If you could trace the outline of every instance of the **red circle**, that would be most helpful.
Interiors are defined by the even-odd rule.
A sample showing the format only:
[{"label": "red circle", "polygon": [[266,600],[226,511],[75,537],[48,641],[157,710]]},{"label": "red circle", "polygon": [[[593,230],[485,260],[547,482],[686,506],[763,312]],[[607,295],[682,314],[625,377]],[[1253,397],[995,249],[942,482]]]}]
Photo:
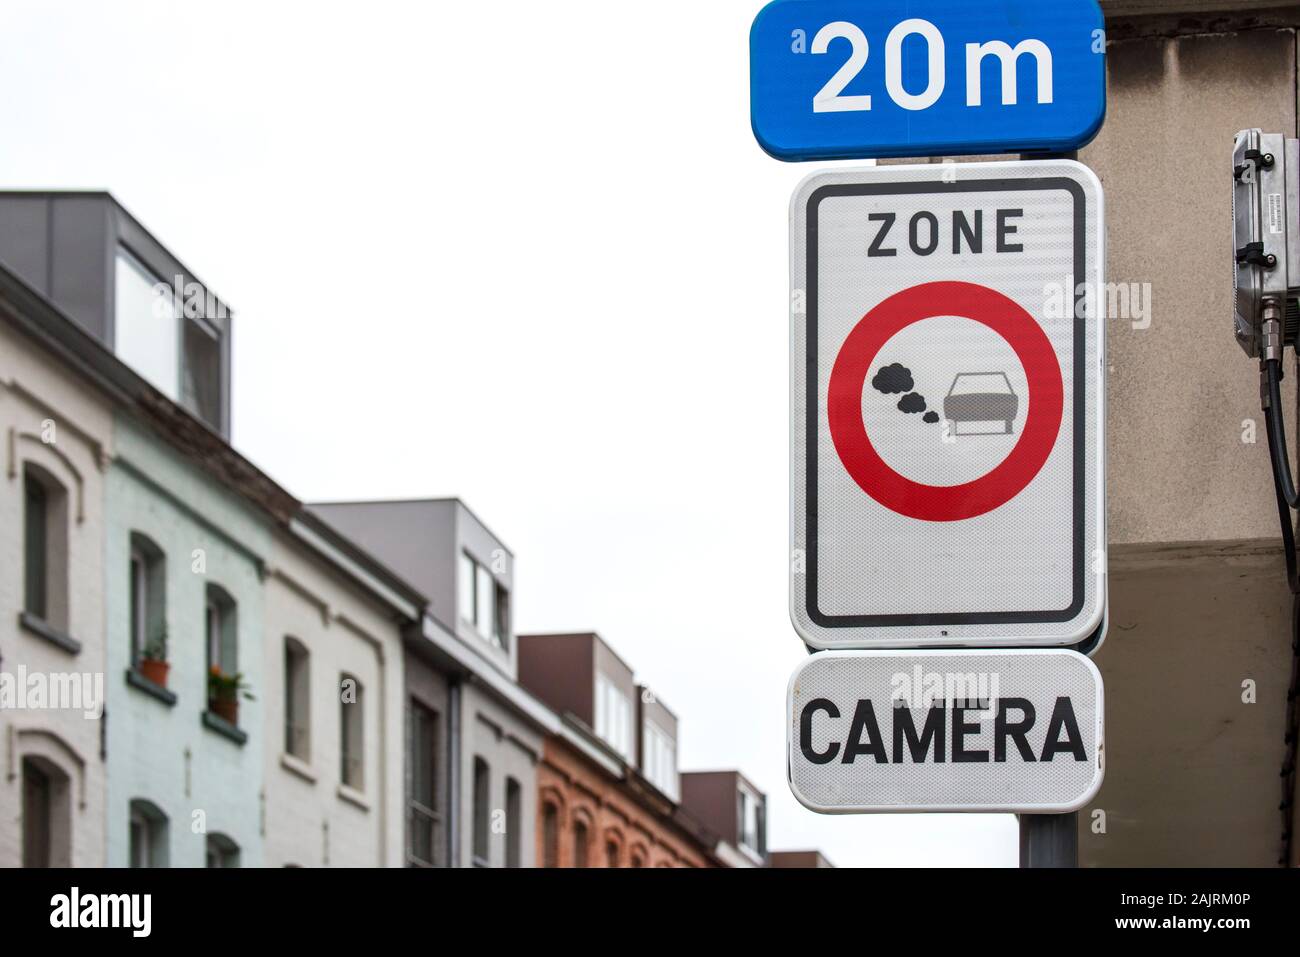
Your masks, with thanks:
[{"label": "red circle", "polygon": [[[965,282],[935,282],[909,288],[879,303],[854,327],[841,348],[830,377],[827,409],[832,440],[844,467],[863,491],[885,508],[918,520],[942,522],[970,519],[999,508],[1022,491],[1041,470],[1056,443],[1063,411],[1063,382],[1055,350],[1038,322],[1015,301],[990,288]],[[882,459],[867,435],[862,414],[862,394],[871,365],[884,345],[899,331],[919,321],[938,316],[957,316],[979,321],[1009,342],[1024,368],[1029,385],[1028,412],[1022,434],[1010,454],[997,466],[973,482],[952,486],[934,486],[915,482],[899,474]]]}]

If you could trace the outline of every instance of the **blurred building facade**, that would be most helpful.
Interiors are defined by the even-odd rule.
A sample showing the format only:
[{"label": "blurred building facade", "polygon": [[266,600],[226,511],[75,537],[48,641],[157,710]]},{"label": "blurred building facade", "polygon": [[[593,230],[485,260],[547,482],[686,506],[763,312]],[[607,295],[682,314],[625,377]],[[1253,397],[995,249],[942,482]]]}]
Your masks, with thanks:
[{"label": "blurred building facade", "polygon": [[[105,667],[105,481],[113,451],[113,420],[107,392],[62,358],[26,315],[36,298],[0,277],[0,429],[4,458],[0,494],[0,748],[4,749],[0,792],[0,866],[102,866],[105,862],[106,778],[101,737]],[[62,693],[51,694],[50,681],[62,678]]]},{"label": "blurred building facade", "polygon": [[539,782],[537,862],[543,867],[717,867],[716,836],[680,806],[676,716],[645,686],[637,684],[633,670],[595,633],[525,635],[520,637],[520,683],[558,713],[565,733],[547,735]]},{"label": "blurred building facade", "polygon": [[[0,421],[6,452],[0,551],[0,740],[5,750],[0,802],[17,812],[0,816],[0,866],[451,867],[762,865],[765,861],[764,797],[731,771],[734,822],[677,771],[678,720],[597,635],[517,637],[513,621],[515,556],[460,499],[304,505],[230,445],[231,311],[108,193],[0,193]],[[61,688],[62,699],[13,697],[20,675]]]},{"label": "blurred building facade", "polygon": [[[513,555],[474,513],[456,498],[420,501],[331,503],[312,506],[316,513],[413,582],[429,599],[413,656],[428,661],[445,675],[445,691],[420,698],[418,720],[449,735],[444,764],[445,805],[452,810],[444,829],[447,847],[440,858],[451,866],[526,867],[534,865],[534,799],[544,731],[555,718],[519,689],[516,679],[518,651],[512,624]],[[414,697],[431,683],[415,666],[406,695]],[[495,811],[501,812],[497,827],[492,823]]]}]

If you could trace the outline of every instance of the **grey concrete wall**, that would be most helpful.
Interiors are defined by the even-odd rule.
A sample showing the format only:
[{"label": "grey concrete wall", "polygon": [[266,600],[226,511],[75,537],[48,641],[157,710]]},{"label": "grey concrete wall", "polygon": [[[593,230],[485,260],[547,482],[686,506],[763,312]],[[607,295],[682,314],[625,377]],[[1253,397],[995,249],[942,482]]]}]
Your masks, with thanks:
[{"label": "grey concrete wall", "polygon": [[[1295,132],[1295,38],[1291,32],[1262,31],[1233,35],[1144,40],[1112,44],[1109,53],[1109,114],[1101,135],[1079,157],[1101,177],[1106,193],[1109,281],[1152,283],[1153,308],[1149,329],[1113,319],[1109,324],[1109,535],[1111,543],[1223,540],[1278,537],[1278,522],[1266,456],[1256,366],[1241,352],[1232,335],[1229,161],[1234,133],[1247,126]],[[1253,422],[1259,442],[1242,442]],[[1295,375],[1289,375],[1288,394],[1294,395]]]},{"label": "grey concrete wall", "polygon": [[[1096,659],[1105,683],[1107,721],[1105,782],[1094,803],[1080,814],[1080,864],[1086,866],[1273,866],[1279,858],[1283,825],[1279,774],[1284,756],[1282,724],[1289,676],[1291,608],[1280,547],[1263,543],[1222,543],[1213,547],[1133,546],[1116,548],[1111,557],[1112,616],[1110,638]],[[1255,703],[1243,701],[1245,681],[1255,682]]]}]

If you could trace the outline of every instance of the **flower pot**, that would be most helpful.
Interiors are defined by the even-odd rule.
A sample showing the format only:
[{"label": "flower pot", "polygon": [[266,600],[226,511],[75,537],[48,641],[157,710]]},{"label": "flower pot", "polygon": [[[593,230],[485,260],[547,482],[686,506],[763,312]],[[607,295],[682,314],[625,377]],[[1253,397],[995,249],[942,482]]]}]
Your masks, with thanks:
[{"label": "flower pot", "polygon": [[145,679],[160,687],[165,688],[167,684],[167,678],[170,666],[166,661],[148,658],[143,658],[139,664],[139,670]]},{"label": "flower pot", "polygon": [[233,726],[238,726],[238,698],[214,697],[209,702],[210,710]]}]

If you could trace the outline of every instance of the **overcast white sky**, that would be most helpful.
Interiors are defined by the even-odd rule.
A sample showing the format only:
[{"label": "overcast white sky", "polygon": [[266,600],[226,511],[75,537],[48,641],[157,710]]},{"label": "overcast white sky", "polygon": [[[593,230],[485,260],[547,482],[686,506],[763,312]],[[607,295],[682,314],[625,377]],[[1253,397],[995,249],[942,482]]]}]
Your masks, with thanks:
[{"label": "overcast white sky", "polygon": [[766,158],[748,130],[747,34],[759,0],[661,0],[649,6],[566,0],[448,4],[379,2],[0,2],[0,187],[106,188],[235,309],[235,445],[304,500],[460,495],[516,553],[519,630],[597,629],[680,716],[683,768],[737,767],[769,793],[770,843],[777,848],[821,847],[838,865],[1015,865],[1017,832],[1010,816],[818,817],[795,803],[784,780],[783,706],[787,677],[805,653],[787,615],[788,461],[787,201],[806,170]]}]

